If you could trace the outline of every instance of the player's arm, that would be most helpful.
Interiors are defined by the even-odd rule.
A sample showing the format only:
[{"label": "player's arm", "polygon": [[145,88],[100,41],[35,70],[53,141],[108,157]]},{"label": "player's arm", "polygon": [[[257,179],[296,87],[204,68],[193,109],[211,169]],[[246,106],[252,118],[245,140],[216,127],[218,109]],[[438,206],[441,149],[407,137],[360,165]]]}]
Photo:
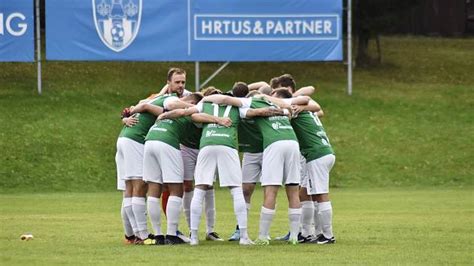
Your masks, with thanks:
[{"label": "player's arm", "polygon": [[195,106],[195,105],[182,101],[178,99],[171,101],[166,104],[166,109],[170,110],[181,109],[190,108]]},{"label": "player's arm", "polygon": [[204,97],[202,101],[205,102],[211,102],[216,104],[229,105],[240,107],[242,106],[242,102],[241,100],[237,98],[224,95],[210,95],[205,97]]},{"label": "player's arm", "polygon": [[181,109],[177,109],[162,113],[162,114],[158,116],[159,121],[160,120],[167,119],[174,119],[179,118],[185,116],[189,116],[195,113],[197,113],[200,111],[195,107],[190,107],[192,108]]},{"label": "player's arm", "polygon": [[324,113],[322,109],[320,111],[316,112],[316,114],[318,117],[319,118],[323,117],[324,115]]},{"label": "player's arm", "polygon": [[312,86],[306,86],[299,89],[294,93],[293,94],[294,97],[301,96],[310,96],[315,92],[315,88]]},{"label": "player's arm", "polygon": [[156,116],[158,116],[163,113],[164,109],[162,107],[147,103],[140,103],[132,108],[131,110],[131,114],[148,112]]},{"label": "player's arm", "polygon": [[251,118],[252,117],[265,117],[282,115],[286,115],[288,114],[288,110],[286,109],[282,109],[267,107],[263,108],[251,109],[246,110],[245,117]]},{"label": "player's arm", "polygon": [[248,83],[248,87],[249,91],[256,90],[257,90],[264,86],[269,86],[269,84],[268,83],[263,81],[258,81],[260,82],[256,82],[249,84]]},{"label": "player's arm", "polygon": [[307,105],[292,105],[292,110],[294,115],[296,115],[303,111],[308,111],[314,113],[321,111],[321,108],[319,104],[313,100],[311,99]]},{"label": "player's arm", "polygon": [[122,124],[128,127],[131,127],[138,123],[138,118],[137,118],[134,116],[131,116],[127,117],[123,117],[122,120]]},{"label": "player's arm", "polygon": [[291,98],[291,101],[285,99],[273,97],[272,96],[264,95],[263,97],[267,100],[268,100],[282,108],[291,108],[291,105],[307,105],[309,102],[311,98],[307,96],[300,96],[293,98]]},{"label": "player's arm", "polygon": [[221,125],[226,127],[230,127],[232,125],[232,121],[230,118],[226,117],[220,117],[214,116],[204,113],[195,113],[191,115],[193,122],[198,123],[213,123]]}]

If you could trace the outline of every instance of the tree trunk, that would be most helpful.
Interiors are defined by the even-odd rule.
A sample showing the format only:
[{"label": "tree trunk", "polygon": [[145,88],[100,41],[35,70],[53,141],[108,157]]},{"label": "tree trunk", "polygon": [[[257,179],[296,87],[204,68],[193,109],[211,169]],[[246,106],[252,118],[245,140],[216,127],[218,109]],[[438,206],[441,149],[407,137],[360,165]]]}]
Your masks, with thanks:
[{"label": "tree trunk", "polygon": [[370,32],[368,30],[362,29],[358,31],[358,45],[356,61],[356,65],[359,66],[366,66],[370,64],[370,59],[368,53],[368,45],[370,36]]},{"label": "tree trunk", "polygon": [[382,62],[382,58],[380,42],[379,34],[376,34],[375,37],[377,49],[377,60],[378,64],[381,64]]}]

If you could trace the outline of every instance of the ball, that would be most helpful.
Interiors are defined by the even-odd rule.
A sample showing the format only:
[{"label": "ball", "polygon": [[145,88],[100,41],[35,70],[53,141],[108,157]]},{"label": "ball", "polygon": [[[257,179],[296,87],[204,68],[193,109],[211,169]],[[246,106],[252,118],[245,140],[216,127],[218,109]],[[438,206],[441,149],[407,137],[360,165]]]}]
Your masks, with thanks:
[{"label": "ball", "polygon": [[111,32],[112,38],[114,42],[121,42],[123,41],[124,33],[124,29],[122,25],[120,24],[114,24],[114,25],[111,30]]},{"label": "ball", "polygon": [[20,239],[26,241],[33,240],[34,236],[30,233],[25,234],[21,235]]}]

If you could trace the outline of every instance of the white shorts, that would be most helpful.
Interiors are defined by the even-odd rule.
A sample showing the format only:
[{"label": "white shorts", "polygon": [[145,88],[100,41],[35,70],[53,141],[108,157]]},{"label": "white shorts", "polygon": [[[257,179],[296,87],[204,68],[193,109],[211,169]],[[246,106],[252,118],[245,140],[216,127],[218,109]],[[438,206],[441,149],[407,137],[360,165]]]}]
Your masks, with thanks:
[{"label": "white shorts", "polygon": [[184,172],[184,180],[187,181],[192,181],[194,177],[194,175],[199,149],[195,149],[182,145],[180,145],[182,158],[183,158]]},{"label": "white shorts", "polygon": [[242,167],[242,183],[255,183],[260,182],[260,180],[262,169],[262,161],[263,153],[251,153],[245,152],[244,154],[243,152]]},{"label": "white shorts", "polygon": [[307,172],[307,168],[306,164],[307,164],[305,157],[302,155],[300,155],[300,177],[301,175],[300,182],[300,186],[302,187],[306,187],[308,176]]},{"label": "white shorts", "polygon": [[210,145],[212,146],[207,146],[201,149],[198,155],[195,174],[195,185],[212,185],[217,171],[219,177],[220,185],[221,187],[240,186],[242,185],[242,174],[240,166],[240,162],[237,150],[223,145]]},{"label": "white shorts", "polygon": [[143,179],[146,182],[161,183],[159,184],[168,183],[183,183],[183,162],[180,150],[177,149],[168,144],[161,141],[152,141],[154,140],[145,142]]},{"label": "white shorts", "polygon": [[123,137],[119,137],[116,144],[117,148],[116,156],[115,158],[117,167],[117,171],[118,179],[127,180],[138,179],[142,179],[143,175],[143,159],[144,145],[128,138]]},{"label": "white shorts", "polygon": [[335,162],[335,156],[332,154],[330,154],[311,161],[307,163],[308,174],[307,185],[305,186],[307,189],[307,194],[310,195],[324,194],[329,193],[329,174]]},{"label": "white shorts", "polygon": [[299,184],[300,180],[300,154],[298,142],[293,140],[283,140],[272,143],[265,149],[263,153],[262,170],[261,185],[264,186],[270,185],[295,184]]}]

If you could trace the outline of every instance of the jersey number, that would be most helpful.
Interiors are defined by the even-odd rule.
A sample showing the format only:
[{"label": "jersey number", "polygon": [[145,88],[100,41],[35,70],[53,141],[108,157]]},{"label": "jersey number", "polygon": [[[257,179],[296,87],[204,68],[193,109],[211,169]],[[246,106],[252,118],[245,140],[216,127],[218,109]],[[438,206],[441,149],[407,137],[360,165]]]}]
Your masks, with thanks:
[{"label": "jersey number", "polygon": [[[217,117],[219,117],[219,105],[214,103],[212,105],[214,109],[213,110],[213,115]],[[231,104],[230,106],[229,104],[226,108],[222,117],[228,117],[232,108]]]}]

